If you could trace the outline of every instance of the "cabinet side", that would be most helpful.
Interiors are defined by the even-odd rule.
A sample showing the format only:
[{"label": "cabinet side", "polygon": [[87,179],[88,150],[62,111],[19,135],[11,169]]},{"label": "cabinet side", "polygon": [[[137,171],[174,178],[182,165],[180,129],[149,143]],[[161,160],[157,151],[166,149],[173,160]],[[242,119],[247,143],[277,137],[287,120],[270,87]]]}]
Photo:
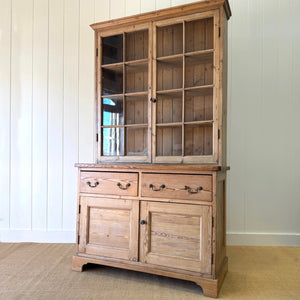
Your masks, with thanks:
[{"label": "cabinet side", "polygon": [[221,42],[220,49],[220,74],[223,76],[220,76],[220,116],[219,114],[221,136],[219,142],[219,164],[223,166],[227,166],[227,150],[226,152],[227,144],[227,93],[228,87],[227,89],[228,81],[228,21],[226,15],[225,9],[221,7],[220,12],[220,24],[221,28],[220,31],[221,35],[220,44]]},{"label": "cabinet side", "polygon": [[216,273],[216,277],[221,272],[223,265],[225,261],[226,253],[226,171],[224,172],[219,172],[217,175],[217,185],[216,190],[217,188],[216,207],[216,269],[215,267]]}]

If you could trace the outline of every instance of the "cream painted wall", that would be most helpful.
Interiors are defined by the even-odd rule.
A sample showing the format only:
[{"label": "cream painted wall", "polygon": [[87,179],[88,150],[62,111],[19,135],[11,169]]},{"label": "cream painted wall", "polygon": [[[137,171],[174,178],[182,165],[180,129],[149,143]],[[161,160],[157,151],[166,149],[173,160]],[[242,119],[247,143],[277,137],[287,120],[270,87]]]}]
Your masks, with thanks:
[{"label": "cream painted wall", "polygon": [[[73,166],[75,162],[93,162],[94,124],[94,48],[93,33],[88,24],[100,21],[196,1],[171,0],[0,0],[0,229],[0,241],[75,242],[76,170]],[[296,0],[230,0],[233,15],[229,24],[229,52],[228,163],[231,167],[228,177],[227,230],[229,244],[274,245],[300,245],[300,116],[300,20],[296,14],[300,7],[300,2]]]}]

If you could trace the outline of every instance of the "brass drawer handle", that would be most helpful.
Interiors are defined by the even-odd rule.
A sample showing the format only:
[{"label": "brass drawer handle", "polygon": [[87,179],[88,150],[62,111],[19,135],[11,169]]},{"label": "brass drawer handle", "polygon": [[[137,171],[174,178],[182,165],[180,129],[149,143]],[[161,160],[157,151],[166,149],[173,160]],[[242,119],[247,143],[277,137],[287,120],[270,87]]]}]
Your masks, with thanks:
[{"label": "brass drawer handle", "polygon": [[89,187],[94,188],[98,186],[100,184],[98,183],[100,182],[96,181],[93,186],[89,180],[88,182],[85,183],[89,186]]},{"label": "brass drawer handle", "polygon": [[149,184],[149,188],[150,188],[154,191],[160,191],[165,188],[165,186],[163,183],[158,189],[154,188],[153,184]]},{"label": "brass drawer handle", "polygon": [[130,187],[130,183],[127,183],[125,187],[122,187],[122,186],[120,182],[118,182],[117,185],[120,189],[125,190],[126,190]]},{"label": "brass drawer handle", "polygon": [[188,193],[193,194],[195,194],[202,190],[204,189],[202,188],[204,187],[200,186],[196,189],[193,190],[193,189],[187,186],[184,186],[184,189],[188,191]]}]

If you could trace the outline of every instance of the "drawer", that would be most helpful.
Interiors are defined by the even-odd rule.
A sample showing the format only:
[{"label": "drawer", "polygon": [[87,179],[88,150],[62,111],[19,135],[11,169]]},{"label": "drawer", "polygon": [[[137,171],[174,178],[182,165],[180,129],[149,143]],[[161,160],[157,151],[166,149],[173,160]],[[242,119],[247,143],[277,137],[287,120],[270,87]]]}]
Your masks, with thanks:
[{"label": "drawer", "polygon": [[80,172],[80,193],[88,193],[110,195],[118,195],[137,196],[138,177],[138,173],[99,172]]},{"label": "drawer", "polygon": [[164,174],[142,173],[142,196],[145,197],[163,198],[174,199],[200,200],[203,201],[212,201],[212,175],[191,175],[169,174]]}]

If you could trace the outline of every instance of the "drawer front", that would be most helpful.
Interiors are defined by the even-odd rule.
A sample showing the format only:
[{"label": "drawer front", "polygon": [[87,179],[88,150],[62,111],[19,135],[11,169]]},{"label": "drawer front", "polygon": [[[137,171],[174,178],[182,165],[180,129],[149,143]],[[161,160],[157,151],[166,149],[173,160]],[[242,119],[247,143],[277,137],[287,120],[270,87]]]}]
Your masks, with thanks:
[{"label": "drawer front", "polygon": [[147,197],[161,198],[176,199],[199,200],[204,201],[212,201],[212,175],[191,175],[169,174],[153,174],[143,173],[142,176],[142,196]]},{"label": "drawer front", "polygon": [[138,173],[126,173],[104,172],[81,172],[80,177],[80,193],[88,193],[110,195],[118,195],[137,196],[138,177]]}]

